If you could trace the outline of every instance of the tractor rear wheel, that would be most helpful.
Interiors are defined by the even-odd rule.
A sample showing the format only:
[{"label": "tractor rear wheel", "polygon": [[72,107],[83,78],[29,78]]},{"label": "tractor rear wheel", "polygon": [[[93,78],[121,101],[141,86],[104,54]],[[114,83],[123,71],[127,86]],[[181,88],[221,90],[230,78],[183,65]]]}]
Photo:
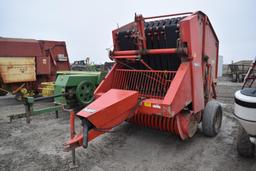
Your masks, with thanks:
[{"label": "tractor rear wheel", "polygon": [[202,127],[204,135],[211,137],[213,137],[217,135],[220,130],[222,122],[222,108],[220,104],[215,100],[212,100],[207,103],[205,108],[204,111],[202,121]]},{"label": "tractor rear wheel", "polygon": [[92,82],[88,81],[85,80],[80,83],[79,84],[76,89],[76,97],[78,100],[80,104],[85,105],[86,105],[92,102],[93,100],[93,96],[94,84]]},{"label": "tractor rear wheel", "polygon": [[237,140],[237,150],[239,155],[243,157],[251,158],[254,157],[255,153],[255,145],[250,141],[250,137],[249,136],[242,126],[239,127],[239,128]]}]

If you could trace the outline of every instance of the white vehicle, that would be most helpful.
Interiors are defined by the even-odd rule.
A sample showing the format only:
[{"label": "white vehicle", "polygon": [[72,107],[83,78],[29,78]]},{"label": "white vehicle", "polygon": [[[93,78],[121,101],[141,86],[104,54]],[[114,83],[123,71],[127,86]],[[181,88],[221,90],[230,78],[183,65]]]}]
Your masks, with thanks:
[{"label": "white vehicle", "polygon": [[[243,89],[236,92],[235,95],[234,115],[237,119],[241,125],[239,129],[237,141],[237,150],[239,155],[246,157],[254,157],[255,153],[256,137],[256,88],[255,83],[256,75],[255,70],[256,72],[256,66],[255,59],[245,78]],[[244,87],[248,87],[249,88],[244,88]]]}]

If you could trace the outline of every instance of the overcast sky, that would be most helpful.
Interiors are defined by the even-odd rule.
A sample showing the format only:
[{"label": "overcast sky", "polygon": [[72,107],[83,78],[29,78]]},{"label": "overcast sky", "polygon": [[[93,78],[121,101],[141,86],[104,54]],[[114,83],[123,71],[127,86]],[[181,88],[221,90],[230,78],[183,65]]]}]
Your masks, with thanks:
[{"label": "overcast sky", "polygon": [[104,63],[108,58],[106,48],[112,48],[112,42],[111,31],[117,27],[127,23],[133,21],[135,12],[148,16],[182,12],[192,12],[200,10],[208,15],[220,41],[220,54],[224,56],[224,63],[228,63],[232,60],[236,61],[242,59],[252,59],[256,54],[256,14],[255,10],[256,4],[256,0],[214,0],[210,1],[204,0],[104,0],[94,0],[92,1],[86,0],[10,0],[0,0],[0,19],[1,23],[0,30],[0,36],[7,37],[58,40],[66,41],[69,56],[71,61],[83,59],[88,56],[93,61],[97,63]]}]

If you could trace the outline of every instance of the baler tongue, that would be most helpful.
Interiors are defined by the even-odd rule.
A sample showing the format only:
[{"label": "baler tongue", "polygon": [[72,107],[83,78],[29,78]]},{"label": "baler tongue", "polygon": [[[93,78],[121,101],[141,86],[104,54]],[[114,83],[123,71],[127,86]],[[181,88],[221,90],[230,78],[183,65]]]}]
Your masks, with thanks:
[{"label": "baler tongue", "polygon": [[83,126],[83,146],[87,148],[87,143],[94,138],[103,133],[120,124],[129,117],[129,114],[133,114],[132,110],[137,106],[139,96],[139,92],[135,91],[125,90],[114,89],[110,89],[110,90],[97,99],[85,108],[76,114],[81,117]]}]

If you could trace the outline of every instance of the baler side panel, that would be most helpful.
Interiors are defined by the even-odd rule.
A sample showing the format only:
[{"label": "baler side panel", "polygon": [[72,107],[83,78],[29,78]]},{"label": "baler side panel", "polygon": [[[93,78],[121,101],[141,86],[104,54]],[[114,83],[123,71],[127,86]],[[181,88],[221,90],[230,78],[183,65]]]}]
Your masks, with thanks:
[{"label": "baler side panel", "polygon": [[192,98],[193,110],[195,113],[201,111],[204,107],[204,88],[203,84],[202,65],[202,40],[203,26],[200,15],[194,15],[187,17],[183,20],[182,20],[180,24],[181,26],[181,38],[183,42],[187,42],[188,50],[188,57],[192,59],[190,62],[191,68],[191,74]]},{"label": "baler side panel", "polygon": [[205,37],[205,56],[206,54],[209,58],[208,61],[213,67],[212,66],[213,72],[213,78],[216,79],[217,79],[217,75],[218,61],[218,39],[217,41],[213,33],[212,29],[209,24],[206,24]]},{"label": "baler side panel", "polygon": [[111,70],[105,77],[101,82],[94,92],[95,99],[96,98],[97,98],[103,94],[104,93],[111,89],[112,84],[115,70],[117,68],[117,64],[114,64],[114,65]]},{"label": "baler side panel", "polygon": [[[185,62],[181,64],[174,78],[170,87],[167,92],[165,97],[163,101],[163,105],[166,106],[165,110],[164,111],[164,115],[167,117],[172,117],[179,112],[192,101],[192,91],[191,93],[192,88],[191,86],[187,86],[190,84],[191,80],[191,67],[189,62]],[[170,105],[170,108],[167,108],[169,107]]]}]

